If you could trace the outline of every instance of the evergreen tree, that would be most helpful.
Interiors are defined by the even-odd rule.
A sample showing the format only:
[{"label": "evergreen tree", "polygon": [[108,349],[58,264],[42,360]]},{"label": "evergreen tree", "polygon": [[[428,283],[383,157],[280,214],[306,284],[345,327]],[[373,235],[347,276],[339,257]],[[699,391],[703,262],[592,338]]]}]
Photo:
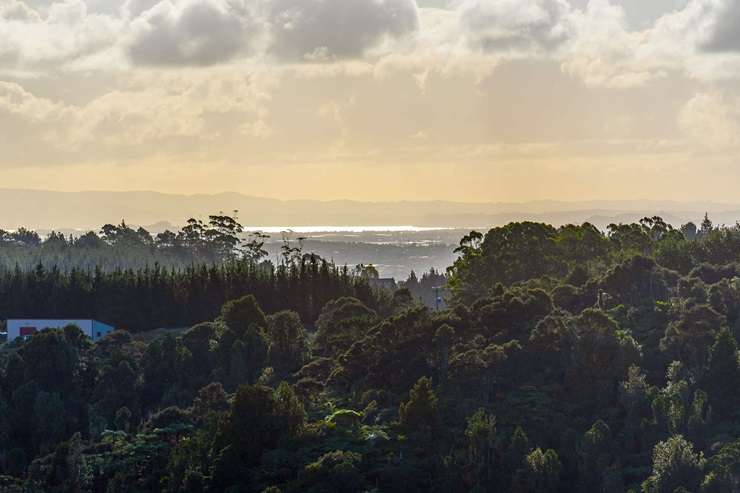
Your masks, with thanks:
[{"label": "evergreen tree", "polygon": [[740,389],[740,364],[738,360],[737,343],[728,328],[724,327],[716,334],[715,341],[710,350],[709,359],[709,366],[706,374],[704,387],[708,391],[713,412],[719,420],[733,417],[739,402],[738,392],[729,391],[726,389]]},{"label": "evergreen tree", "polygon": [[688,491],[698,491],[703,476],[702,472],[705,462],[703,456],[694,452],[693,445],[678,434],[664,441],[657,444],[653,451],[653,467],[651,476],[643,483],[643,492],[648,493],[673,493],[679,488],[683,488]]},{"label": "evergreen tree", "polygon": [[402,403],[399,410],[400,420],[400,425],[406,430],[411,433],[428,433],[435,429],[439,423],[438,406],[438,401],[432,387],[431,379],[427,377],[421,377],[410,391],[408,401]]}]

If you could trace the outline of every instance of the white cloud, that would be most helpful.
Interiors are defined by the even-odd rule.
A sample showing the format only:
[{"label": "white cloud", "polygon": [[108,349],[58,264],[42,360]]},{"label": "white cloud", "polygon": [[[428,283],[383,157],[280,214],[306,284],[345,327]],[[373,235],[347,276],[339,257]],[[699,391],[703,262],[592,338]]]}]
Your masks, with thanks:
[{"label": "white cloud", "polygon": [[121,26],[121,21],[108,16],[88,13],[86,2],[80,0],[67,0],[53,3],[42,15],[24,4],[14,1],[4,4],[0,12],[0,69],[23,71],[28,70],[49,71],[76,59],[82,58],[109,48],[114,45]]},{"label": "white cloud", "polygon": [[723,152],[736,147],[740,144],[740,98],[716,92],[699,93],[688,101],[681,110],[679,117],[679,125],[687,137],[696,145],[705,152]]},{"label": "white cloud", "polygon": [[737,53],[727,50],[710,53],[708,47],[720,36],[724,47],[732,46],[732,37],[723,36],[723,32],[740,33],[740,15],[731,14],[731,10],[740,10],[740,3],[728,0],[686,0],[684,8],[666,12],[645,29],[637,30],[630,27],[624,9],[620,3],[608,0],[589,0],[586,9],[574,11],[570,18],[575,26],[576,33],[561,52],[564,70],[583,79],[588,85],[626,88],[641,85],[654,79],[665,77],[672,73],[682,74],[701,81],[740,77],[740,49]]},{"label": "white cloud", "polygon": [[640,85],[663,74],[665,60],[653,60],[650,56],[644,57],[641,52],[648,38],[646,33],[628,30],[625,11],[621,6],[613,5],[607,0],[591,0],[584,11],[576,10],[568,17],[576,33],[562,51],[562,67],[565,72],[580,78],[589,86],[603,86],[617,88],[624,88]]},{"label": "white cloud", "polygon": [[[269,89],[275,82],[268,76],[218,71],[207,73],[199,71],[186,73],[154,74],[140,77],[121,89],[111,91],[82,105],[67,104],[36,96],[16,83],[0,82],[0,134],[11,134],[21,127],[23,134],[34,142],[6,142],[3,149],[12,156],[22,156],[22,160],[55,163],[72,157],[79,159],[93,159],[100,156],[126,156],[132,153],[151,154],[153,149],[175,153],[202,148],[204,142],[241,127],[242,134],[260,139],[268,138],[270,130],[263,120],[268,115],[263,105],[269,98]],[[226,115],[231,118],[228,123],[221,122],[218,117]],[[13,163],[6,155],[5,163]]]},{"label": "white cloud", "polygon": [[56,113],[59,113],[61,106],[54,103],[48,100],[35,97],[17,84],[0,81],[0,110],[8,114],[21,116],[32,122],[40,122],[48,119]]}]

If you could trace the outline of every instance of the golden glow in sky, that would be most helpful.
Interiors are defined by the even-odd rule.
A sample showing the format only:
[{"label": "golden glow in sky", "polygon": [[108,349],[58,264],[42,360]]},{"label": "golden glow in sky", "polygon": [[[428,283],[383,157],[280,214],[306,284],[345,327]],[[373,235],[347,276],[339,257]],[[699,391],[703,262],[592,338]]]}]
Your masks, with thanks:
[{"label": "golden glow in sky", "polygon": [[387,200],[440,199],[467,201],[517,201],[548,198],[565,200],[635,198],[736,200],[740,161],[740,3],[729,0],[571,0],[193,0],[0,0],[0,181],[2,187],[68,190],[152,190],[183,193],[237,192],[282,198]]}]

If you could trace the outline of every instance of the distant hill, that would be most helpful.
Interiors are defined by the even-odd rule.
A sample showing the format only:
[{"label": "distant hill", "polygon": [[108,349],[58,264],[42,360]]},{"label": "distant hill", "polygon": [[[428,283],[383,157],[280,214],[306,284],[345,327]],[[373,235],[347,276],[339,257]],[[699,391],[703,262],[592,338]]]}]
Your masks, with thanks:
[{"label": "distant hill", "polygon": [[471,203],[436,201],[382,202],[295,200],[287,201],[249,196],[235,193],[185,195],[143,191],[125,192],[110,192],[98,191],[70,192],[0,189],[0,227],[12,230],[21,226],[41,230],[98,229],[102,224],[124,220],[132,225],[153,225],[154,230],[182,224],[190,217],[205,217],[211,213],[238,211],[241,223],[251,226],[367,226],[373,225],[478,228],[484,228],[518,220],[530,220],[548,222],[556,225],[589,221],[602,228],[612,222],[632,222],[645,216],[660,215],[676,226],[690,220],[699,222],[706,210],[716,224],[733,224],[740,219],[740,205],[705,202],[639,201],[538,201],[518,203]]}]

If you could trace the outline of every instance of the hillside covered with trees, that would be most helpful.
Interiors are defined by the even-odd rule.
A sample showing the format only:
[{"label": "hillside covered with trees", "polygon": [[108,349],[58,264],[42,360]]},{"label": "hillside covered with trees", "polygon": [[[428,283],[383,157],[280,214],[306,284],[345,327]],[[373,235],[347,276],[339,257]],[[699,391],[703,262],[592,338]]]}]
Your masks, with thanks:
[{"label": "hillside covered with trees", "polygon": [[[171,335],[148,342],[120,329],[93,345],[75,328],[45,331],[27,340],[8,343],[0,353],[0,487],[1,491],[98,492],[379,492],[436,491],[731,493],[740,491],[740,366],[737,347],[740,334],[740,227],[714,227],[708,218],[699,227],[689,224],[677,230],[655,216],[630,225],[611,225],[605,233],[589,224],[556,228],[540,223],[514,223],[461,239],[458,259],[447,273],[448,306],[437,312],[418,302],[411,282],[388,297],[369,289],[362,278],[303,255],[286,254],[285,264],[243,278],[233,273],[267,268],[249,256],[223,260],[212,279],[219,290],[188,288],[185,299],[156,293],[179,293],[199,268],[170,275],[172,289],[135,283],[118,298],[128,311],[150,302],[150,313],[190,313],[193,327],[177,337]],[[26,286],[23,296],[50,296],[29,283],[33,269],[12,274]],[[65,280],[52,293],[70,292],[72,271],[56,275]],[[268,279],[269,289],[250,284],[252,278]],[[114,272],[105,291],[120,285]],[[192,310],[200,302],[212,308]],[[16,290],[4,287],[5,299]]]}]

